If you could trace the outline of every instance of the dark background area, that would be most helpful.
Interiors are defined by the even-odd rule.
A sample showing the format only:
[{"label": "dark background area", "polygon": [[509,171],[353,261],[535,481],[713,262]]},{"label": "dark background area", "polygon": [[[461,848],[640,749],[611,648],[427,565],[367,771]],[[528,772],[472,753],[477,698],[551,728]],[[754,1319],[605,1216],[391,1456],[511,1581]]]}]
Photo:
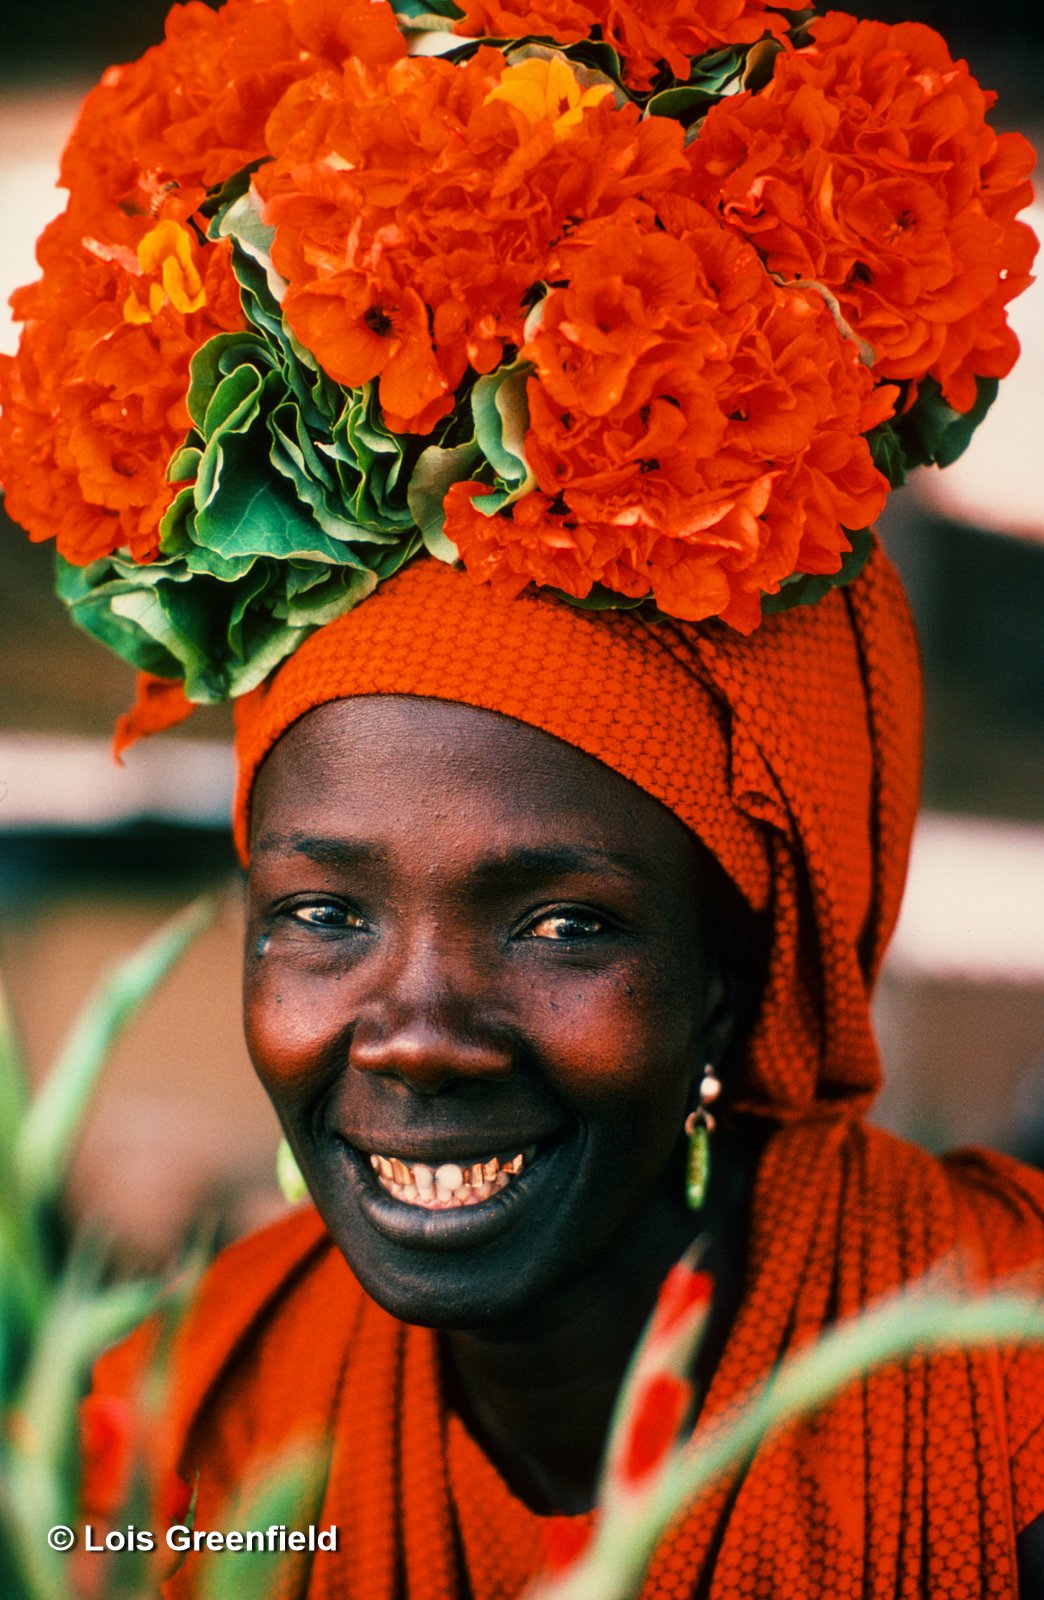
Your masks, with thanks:
[{"label": "dark background area", "polygon": [[[133,59],[161,36],[169,0],[111,0],[99,5],[86,0],[53,0],[37,5],[9,2],[4,8],[3,75],[58,77],[74,69],[89,74],[103,70],[110,62]],[[1010,94],[1021,79],[1027,98],[1032,91],[1034,59],[1044,62],[1044,7],[1039,0],[994,0],[987,5],[941,0],[849,0],[846,11],[891,22],[915,19],[928,23],[944,33],[955,55],[970,55],[980,76],[1006,88]]]}]

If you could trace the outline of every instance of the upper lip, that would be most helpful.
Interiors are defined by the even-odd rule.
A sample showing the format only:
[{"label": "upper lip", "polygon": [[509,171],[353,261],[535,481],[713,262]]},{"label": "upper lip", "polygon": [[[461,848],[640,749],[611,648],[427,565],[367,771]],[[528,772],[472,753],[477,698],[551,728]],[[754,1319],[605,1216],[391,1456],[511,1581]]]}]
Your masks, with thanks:
[{"label": "upper lip", "polygon": [[485,1130],[479,1134],[465,1133],[441,1135],[421,1143],[414,1134],[413,1138],[387,1133],[358,1135],[348,1132],[339,1133],[339,1137],[365,1155],[375,1154],[399,1159],[407,1163],[422,1163],[435,1166],[448,1162],[487,1160],[494,1156],[509,1157],[532,1146],[543,1147],[560,1136],[561,1130],[530,1129],[506,1134],[496,1130]]}]

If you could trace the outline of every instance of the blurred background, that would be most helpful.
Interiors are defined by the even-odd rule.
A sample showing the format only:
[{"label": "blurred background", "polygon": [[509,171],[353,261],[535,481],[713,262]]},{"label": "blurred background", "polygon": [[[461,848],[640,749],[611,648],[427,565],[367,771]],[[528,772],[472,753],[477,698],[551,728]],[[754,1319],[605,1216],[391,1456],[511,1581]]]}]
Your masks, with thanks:
[{"label": "blurred background", "polygon": [[[114,767],[107,749],[114,718],[134,696],[130,671],[68,625],[50,590],[50,549],[32,545],[0,513],[0,961],[37,1071],[49,1059],[92,980],[195,892],[210,888],[222,896],[220,915],[120,1049],[99,1098],[75,1171],[74,1204],[114,1234],[125,1258],[151,1264],[163,1260],[192,1216],[208,1210],[225,1238],[262,1220],[281,1205],[273,1178],[276,1125],[244,1054],[238,1011],[240,887],[226,828],[232,775],[226,715],[208,711]],[[878,1014],[888,1082],[877,1115],[888,1125],[935,1148],[980,1140],[1044,1162],[1044,286],[1037,286],[1013,306],[1025,356],[965,459],[944,475],[928,471],[893,499],[882,534],[906,579],[921,631],[929,684],[924,804],[903,916],[881,988]],[[47,5],[8,0],[0,97],[0,301],[35,274],[32,241],[63,201],[54,184],[59,153],[82,95],[108,63],[133,58],[161,36],[167,0],[49,0]],[[930,22],[1001,97],[994,121],[1044,141],[1044,13],[1037,0],[1000,0],[974,9],[949,0],[849,0],[859,16]],[[12,351],[18,334],[0,311],[0,349]],[[1032,219],[1044,235],[1044,207]]]}]

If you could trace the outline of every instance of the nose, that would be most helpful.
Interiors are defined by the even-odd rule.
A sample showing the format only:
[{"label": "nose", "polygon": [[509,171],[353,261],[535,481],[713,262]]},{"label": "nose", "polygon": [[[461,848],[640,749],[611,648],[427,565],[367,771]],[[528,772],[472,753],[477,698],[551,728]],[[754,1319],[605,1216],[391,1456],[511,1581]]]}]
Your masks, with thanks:
[{"label": "nose", "polygon": [[357,1010],[348,1053],[348,1065],[356,1070],[394,1075],[418,1093],[436,1094],[456,1080],[505,1077],[512,1071],[512,1053],[502,1028],[497,1028],[489,1015],[489,987],[466,954],[447,941],[430,936],[375,972],[373,986]]}]

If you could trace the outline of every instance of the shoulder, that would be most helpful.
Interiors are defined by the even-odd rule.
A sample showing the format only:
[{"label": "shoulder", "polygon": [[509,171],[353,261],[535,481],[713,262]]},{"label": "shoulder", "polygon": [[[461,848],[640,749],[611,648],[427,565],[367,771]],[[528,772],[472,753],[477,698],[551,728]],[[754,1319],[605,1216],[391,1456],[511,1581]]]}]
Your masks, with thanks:
[{"label": "shoulder", "polygon": [[225,1460],[233,1472],[254,1450],[279,1448],[301,1431],[302,1419],[317,1427],[325,1406],[331,1403],[365,1297],[312,1206],[306,1206],[230,1246],[217,1257],[197,1287],[165,1350],[167,1319],[162,1310],[97,1361],[91,1395],[115,1397],[142,1405],[143,1382],[154,1374],[163,1391],[163,1442],[157,1453],[167,1465],[190,1471],[198,1454]]},{"label": "shoulder", "polygon": [[1002,1154],[972,1147],[940,1158],[965,1232],[974,1232],[980,1242],[987,1270],[992,1278],[1026,1278],[1028,1288],[1044,1289],[1044,1174]]},{"label": "shoulder", "polygon": [[852,1125],[844,1142],[843,1163],[847,1182],[866,1199],[869,1228],[903,1239],[903,1256],[919,1273],[953,1250],[963,1258],[971,1277],[1002,1280],[1025,1276],[1031,1285],[1034,1271],[1044,1271],[1044,1175],[1008,1156],[974,1147],[937,1156],[876,1126],[859,1122]]},{"label": "shoulder", "polygon": [[[175,1330],[174,1356],[184,1358],[190,1346],[197,1364],[205,1366],[218,1362],[260,1323],[286,1305],[294,1290],[323,1268],[333,1246],[314,1208],[306,1205],[228,1246],[215,1259],[192,1294],[186,1315]],[[93,1387],[110,1393],[129,1389],[153,1356],[163,1313],[151,1317],[126,1339],[105,1353],[94,1366]]]},{"label": "shoulder", "polygon": [[[897,1227],[907,1244],[913,1235],[932,1243],[921,1258],[921,1272],[947,1259],[956,1266],[959,1280],[972,1289],[993,1285],[1035,1296],[1044,1295],[1044,1174],[1002,1154],[972,1147],[936,1157],[874,1129],[866,1129],[865,1161],[896,1173],[890,1215],[882,1224]],[[1022,1562],[1041,1563],[1044,1554],[1044,1446],[1044,1347],[1035,1342],[1013,1342],[982,1358],[991,1362],[1003,1445],[1009,1460],[1014,1527],[1027,1535],[1019,1549]]]}]

